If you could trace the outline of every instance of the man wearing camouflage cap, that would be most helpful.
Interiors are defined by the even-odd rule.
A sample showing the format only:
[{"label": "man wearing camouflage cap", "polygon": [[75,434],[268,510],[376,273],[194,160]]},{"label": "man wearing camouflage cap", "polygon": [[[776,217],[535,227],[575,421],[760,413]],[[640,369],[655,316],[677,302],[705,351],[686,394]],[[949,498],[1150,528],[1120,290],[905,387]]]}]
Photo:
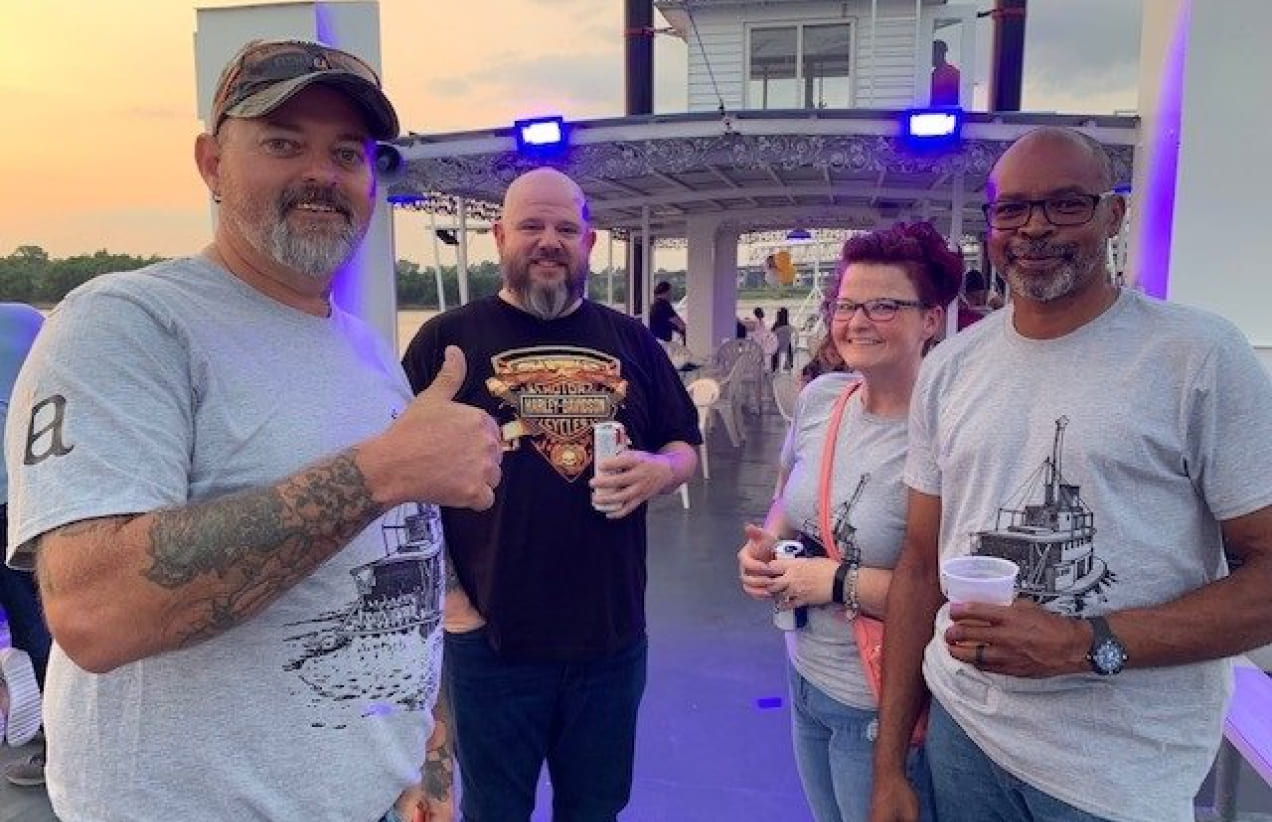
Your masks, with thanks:
[{"label": "man wearing camouflage cap", "polygon": [[466,372],[462,353],[452,348],[435,382],[415,399],[384,340],[330,301],[331,280],[361,244],[375,206],[374,141],[397,136],[398,120],[373,71],[352,55],[314,42],[248,43],[221,75],[206,132],[195,141],[196,166],[221,209],[213,242],[199,254],[97,279],[71,293],[50,318],[17,382],[6,440],[10,479],[9,563],[36,569],[54,645],[47,682],[48,785],[54,809],[62,820],[450,820],[450,755],[428,741],[446,736],[430,719],[439,678],[442,547],[436,504],[481,509],[491,506],[500,471],[495,423],[482,412],[451,401]]}]

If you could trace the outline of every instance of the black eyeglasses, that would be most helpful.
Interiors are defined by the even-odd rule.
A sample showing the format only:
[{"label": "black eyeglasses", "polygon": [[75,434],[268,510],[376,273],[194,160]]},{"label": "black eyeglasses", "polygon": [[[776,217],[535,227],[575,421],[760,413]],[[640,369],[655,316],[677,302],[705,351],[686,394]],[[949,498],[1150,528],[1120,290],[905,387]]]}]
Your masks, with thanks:
[{"label": "black eyeglasses", "polygon": [[876,298],[859,303],[849,300],[836,300],[832,302],[832,313],[836,319],[846,320],[852,317],[858,309],[863,310],[867,319],[877,322],[887,322],[893,320],[899,311],[903,308],[929,308],[928,304],[917,300],[907,300],[888,298]]},{"label": "black eyeglasses", "polygon": [[1093,218],[1097,207],[1103,198],[1117,192],[1110,191],[1099,194],[1069,194],[1034,200],[1019,200],[1005,199],[984,204],[981,208],[991,228],[1002,230],[1020,228],[1028,223],[1036,207],[1041,207],[1046,220],[1054,226],[1073,226],[1085,224]]}]

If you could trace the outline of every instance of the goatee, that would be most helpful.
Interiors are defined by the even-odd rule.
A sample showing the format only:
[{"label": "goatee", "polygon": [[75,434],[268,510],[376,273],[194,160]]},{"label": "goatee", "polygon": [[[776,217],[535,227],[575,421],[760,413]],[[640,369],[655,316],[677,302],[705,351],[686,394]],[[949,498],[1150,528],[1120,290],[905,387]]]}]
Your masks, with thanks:
[{"label": "goatee", "polygon": [[[568,260],[556,257],[529,259],[524,265],[514,266],[504,265],[504,277],[507,288],[515,295],[522,309],[543,320],[554,320],[566,314],[584,294],[590,270],[586,262],[571,267]],[[531,265],[546,258],[565,265],[565,275],[552,282],[543,282],[535,279],[529,270]]]}]

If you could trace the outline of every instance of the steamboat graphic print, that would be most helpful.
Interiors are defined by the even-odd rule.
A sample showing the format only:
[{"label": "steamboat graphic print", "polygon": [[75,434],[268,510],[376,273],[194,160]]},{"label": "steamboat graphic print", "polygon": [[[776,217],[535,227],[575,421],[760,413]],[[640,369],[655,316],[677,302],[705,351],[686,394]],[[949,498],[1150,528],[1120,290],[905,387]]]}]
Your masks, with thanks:
[{"label": "steamboat graphic print", "polygon": [[972,553],[1004,558],[1015,562],[1021,568],[1017,583],[1017,593],[1057,612],[1073,615],[1082,613],[1091,603],[1105,601],[1104,589],[1117,581],[1115,576],[1094,552],[1095,516],[1082,499],[1079,486],[1064,481],[1061,465],[1067,417],[1062,416],[1056,420],[1051,454],[1016,493],[998,509],[994,529],[976,532],[972,536]]},{"label": "steamboat graphic print", "polygon": [[296,626],[304,631],[289,638],[293,659],[284,668],[296,673],[311,704],[326,714],[332,702],[347,704],[350,710],[338,719],[316,720],[314,724],[341,727],[354,717],[426,709],[428,695],[437,692],[436,667],[419,661],[440,659],[443,579],[443,537],[439,512],[435,506],[416,503],[397,507],[383,518],[379,526],[384,556],[350,569],[349,601],[311,621]]},{"label": "steamboat graphic print", "polygon": [[[860,564],[861,551],[855,540],[857,529],[851,522],[850,516],[871,477],[868,472],[860,475],[857,484],[848,499],[834,508],[831,516],[834,544],[838,547],[841,561],[856,565]],[[805,548],[806,556],[829,556],[819,523],[811,519],[806,519],[800,527],[800,538]]]}]

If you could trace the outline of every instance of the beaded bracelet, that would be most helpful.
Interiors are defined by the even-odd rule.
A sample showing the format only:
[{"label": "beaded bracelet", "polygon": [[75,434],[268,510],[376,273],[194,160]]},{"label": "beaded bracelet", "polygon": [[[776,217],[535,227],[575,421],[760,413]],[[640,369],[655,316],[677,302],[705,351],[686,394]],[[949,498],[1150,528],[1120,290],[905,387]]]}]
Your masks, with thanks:
[{"label": "beaded bracelet", "polygon": [[847,573],[846,590],[844,600],[846,618],[853,621],[860,613],[860,605],[858,593],[859,573],[859,566],[855,563],[851,563]]}]

